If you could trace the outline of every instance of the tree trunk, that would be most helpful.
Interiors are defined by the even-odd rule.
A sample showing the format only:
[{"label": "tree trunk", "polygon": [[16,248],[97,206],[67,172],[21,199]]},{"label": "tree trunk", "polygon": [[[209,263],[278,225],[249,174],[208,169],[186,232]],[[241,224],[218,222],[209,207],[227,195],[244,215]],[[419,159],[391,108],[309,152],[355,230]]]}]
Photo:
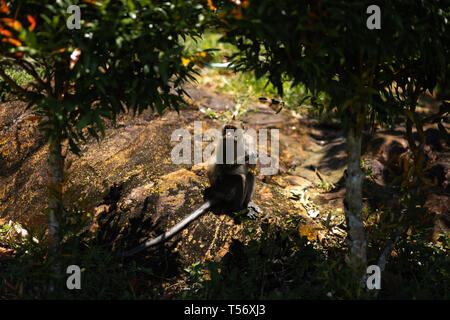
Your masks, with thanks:
[{"label": "tree trunk", "polygon": [[362,118],[355,117],[354,119],[349,121],[349,126],[347,134],[347,143],[348,163],[346,183],[346,194],[344,203],[344,207],[348,231],[347,239],[349,247],[351,265],[355,268],[355,275],[361,275],[365,267],[367,258],[366,253],[367,242],[364,227],[362,215],[362,184],[364,175],[360,167],[361,151],[361,141],[362,143],[361,130],[362,126],[360,122]]},{"label": "tree trunk", "polygon": [[60,240],[59,222],[61,218],[63,206],[62,203],[62,193],[63,171],[63,159],[61,149],[61,142],[59,138],[50,135],[49,142],[49,150],[48,167],[50,180],[48,189],[49,195],[48,201],[49,201],[49,244],[50,254],[53,259],[56,259],[58,255],[58,251]]},{"label": "tree trunk", "polygon": [[[62,190],[63,178],[63,170],[64,160],[62,155],[61,138],[61,123],[55,119],[53,119],[55,124],[49,135],[49,152],[48,167],[50,179],[49,184],[49,211],[50,215],[49,228],[49,246],[51,258],[57,259],[60,240],[60,223],[63,212]],[[60,102],[64,96],[64,82],[66,78],[65,75],[68,69],[68,64],[64,61],[55,63],[54,86],[54,97]],[[51,117],[58,117],[51,111],[52,115]],[[55,269],[58,269],[57,265],[55,265]]]}]

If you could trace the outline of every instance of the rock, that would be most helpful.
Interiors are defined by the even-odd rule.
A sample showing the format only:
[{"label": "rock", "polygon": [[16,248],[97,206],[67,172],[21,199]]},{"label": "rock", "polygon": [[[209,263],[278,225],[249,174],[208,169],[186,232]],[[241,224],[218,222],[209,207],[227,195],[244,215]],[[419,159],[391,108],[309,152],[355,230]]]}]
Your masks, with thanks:
[{"label": "rock", "polygon": [[181,169],[162,176],[158,179],[159,185],[162,190],[171,189],[177,189],[179,185],[185,186],[189,186],[192,181],[198,181],[198,178],[196,174],[188,170],[184,169]]},{"label": "rock", "polygon": [[198,175],[202,175],[206,172],[208,165],[208,163],[206,162],[201,162],[203,163],[194,164],[191,169],[191,171]]},{"label": "rock", "polygon": [[119,208],[124,211],[129,210],[133,207],[139,206],[139,205],[143,204],[144,200],[151,194],[155,192],[154,188],[154,183],[152,182],[136,188],[132,189],[130,193],[119,203]]},{"label": "rock", "polygon": [[312,183],[308,180],[302,177],[298,176],[287,176],[283,178],[289,185],[293,186],[297,186],[301,188],[302,189],[312,186]]},{"label": "rock", "polygon": [[310,241],[318,241],[322,242],[322,241],[325,236],[324,230],[322,229],[321,225],[312,220],[308,219],[308,220],[305,219],[304,221],[300,223],[300,225],[298,229],[300,238],[301,237],[306,237]]},{"label": "rock", "polygon": [[313,183],[319,183],[320,181],[320,179],[319,179],[314,171],[307,168],[302,167],[298,167],[294,170],[293,174],[296,176],[298,176],[306,179],[307,180],[312,182]]},{"label": "rock", "polygon": [[275,184],[283,188],[285,188],[287,186],[287,182],[285,181],[283,177],[279,176],[273,176],[271,179],[271,183]]},{"label": "rock", "polygon": [[263,201],[268,201],[272,199],[273,197],[273,196],[272,192],[270,188],[266,186],[264,186],[259,190],[257,191],[258,195],[262,202]]}]

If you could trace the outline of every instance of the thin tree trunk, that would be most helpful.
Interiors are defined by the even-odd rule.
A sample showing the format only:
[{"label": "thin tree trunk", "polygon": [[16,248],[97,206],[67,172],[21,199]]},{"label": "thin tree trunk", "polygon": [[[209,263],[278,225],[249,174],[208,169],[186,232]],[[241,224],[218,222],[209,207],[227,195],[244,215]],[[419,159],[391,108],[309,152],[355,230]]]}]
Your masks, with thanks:
[{"label": "thin tree trunk", "polygon": [[60,240],[59,227],[59,223],[62,213],[62,192],[63,170],[63,158],[61,152],[61,143],[60,139],[53,136],[49,137],[49,150],[48,167],[50,179],[49,184],[49,211],[50,215],[49,222],[49,241],[51,258],[56,259],[58,255],[58,251]]},{"label": "thin tree trunk", "polygon": [[355,268],[356,276],[363,272],[367,259],[366,252],[367,244],[362,215],[362,184],[364,175],[360,167],[361,151],[361,125],[357,121],[358,117],[353,121],[349,121],[349,128],[347,134],[347,143],[348,163],[346,183],[346,193],[344,207],[348,231],[348,242],[350,254],[350,263]]},{"label": "thin tree trunk", "polygon": [[[60,228],[59,224],[62,214],[63,207],[62,202],[62,193],[63,171],[64,160],[62,155],[61,138],[61,133],[59,121],[54,121],[57,125],[54,126],[49,136],[49,151],[48,168],[50,177],[49,190],[49,208],[50,214],[49,229],[50,251],[52,258],[56,259],[58,256],[58,252],[60,241]],[[64,96],[64,86],[65,74],[68,68],[67,62],[62,61],[55,64],[54,85],[54,97],[60,102]]]}]

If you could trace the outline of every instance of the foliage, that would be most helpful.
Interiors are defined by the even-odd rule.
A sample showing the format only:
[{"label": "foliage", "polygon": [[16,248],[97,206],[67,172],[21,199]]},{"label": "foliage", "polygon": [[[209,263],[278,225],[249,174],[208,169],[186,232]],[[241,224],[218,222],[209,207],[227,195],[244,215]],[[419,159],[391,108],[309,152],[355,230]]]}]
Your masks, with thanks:
[{"label": "foliage", "polygon": [[213,59],[210,61],[215,62],[225,62],[229,56],[237,52],[236,47],[231,44],[222,42],[219,41],[221,36],[220,33],[214,32],[209,31],[211,30],[207,30],[198,38],[187,38],[181,42],[185,48],[186,52],[191,55],[197,52],[201,52],[210,51]]},{"label": "foliage", "polygon": [[[93,244],[93,239],[97,237],[96,232],[92,227],[92,215],[79,208],[64,211],[64,218],[61,224],[61,229],[65,236],[61,241],[59,263],[64,266],[77,265],[81,268],[82,290],[68,290],[66,286],[67,274],[55,272],[51,259],[46,258],[48,250],[48,237],[45,232],[35,232],[21,242],[15,241],[12,247],[17,251],[14,260],[6,261],[0,266],[0,275],[1,281],[0,297],[5,298],[38,299],[115,299],[120,298],[125,299],[138,298],[133,290],[132,280],[140,277],[152,275],[151,271],[142,266],[130,265],[124,270],[121,260],[105,245]],[[52,279],[55,284],[55,289],[50,290],[49,284]],[[31,241],[31,236],[35,238],[35,241]]]},{"label": "foliage", "polygon": [[[11,78],[14,82],[21,86],[22,86],[30,82],[33,78],[28,74],[22,70],[15,68],[9,68],[5,70],[6,75]],[[9,86],[8,82],[5,82],[1,77],[0,79],[0,102],[4,102],[7,95],[11,90],[10,86]]]},{"label": "foliage", "polygon": [[[16,226],[11,223],[7,224],[5,224],[1,226],[0,231],[0,244],[4,247],[13,247],[16,245],[17,237],[17,233],[15,226]],[[19,228],[23,227],[19,224],[17,224],[18,229]]]},{"label": "foliage", "polygon": [[[180,295],[185,298],[218,299],[252,299],[311,298],[326,297],[326,290],[317,282],[318,266],[321,260],[325,259],[324,251],[305,239],[299,240],[295,230],[282,231],[268,224],[263,224],[263,236],[257,241],[253,240],[244,246],[241,242],[235,242],[231,244],[229,253],[224,258],[221,263],[208,262],[203,265],[204,272],[201,283],[197,282],[194,290],[187,289]],[[300,263],[300,261],[308,261],[308,263]]]},{"label": "foliage", "polygon": [[[207,66],[200,71],[200,75],[197,80],[202,85],[212,86],[218,90],[232,95],[236,103],[248,109],[256,102],[259,97],[278,97],[279,94],[277,90],[269,80],[267,76],[263,76],[257,79],[252,75],[250,71],[242,70],[236,73],[231,64],[230,68],[223,69],[218,67],[218,69]],[[221,33],[208,31],[202,34],[201,38],[197,39],[190,38],[182,43],[186,46],[186,50],[192,54],[196,52],[203,52],[209,49],[212,56],[212,62],[227,63],[230,57],[239,52],[235,46],[226,42],[220,41]],[[312,98],[303,85],[293,86],[291,81],[285,81],[283,84],[283,98],[286,108],[290,109],[297,110],[304,105],[310,103]],[[317,98],[319,104],[324,104],[330,102],[323,92]],[[308,110],[309,114],[315,110]]]},{"label": "foliage", "polygon": [[396,257],[392,258],[392,262],[387,266],[386,272],[395,275],[399,281],[396,285],[396,291],[392,287],[379,298],[383,298],[384,294],[388,295],[395,291],[395,298],[426,299],[438,299],[449,300],[449,294],[447,289],[450,284],[450,274],[448,250],[450,249],[449,244],[450,238],[448,234],[441,237],[442,245],[435,244],[427,240],[428,234],[422,234],[414,231],[408,239],[399,243],[396,250]]},{"label": "foliage", "polygon": [[[245,244],[233,242],[227,255],[221,262],[193,263],[186,271],[188,278],[181,292],[173,298],[196,299],[348,299],[360,298],[375,299],[374,292],[363,291],[351,282],[352,270],[344,263],[345,249],[338,247],[325,247],[317,242],[311,242],[304,238],[299,240],[296,228],[281,229],[272,225],[264,224],[262,238]],[[14,247],[17,252],[15,259],[2,261],[0,268],[0,298],[51,299],[136,299],[161,297],[158,288],[167,278],[162,276],[146,262],[129,261],[125,263],[111,252],[108,248],[91,241],[97,237],[91,226],[92,218],[83,209],[75,208],[65,213],[66,221],[62,226],[66,235],[61,245],[61,263],[65,266],[76,264],[82,268],[82,290],[69,291],[65,286],[65,277],[54,273],[47,258],[46,233],[31,233],[39,241],[15,241]],[[449,260],[447,252],[450,242],[449,236],[443,236],[439,245],[430,242],[426,233],[413,231],[408,238],[399,242],[382,278],[382,288],[377,299],[448,299]],[[386,235],[384,230],[369,251],[369,261],[376,260],[385,243]],[[49,279],[58,279],[54,293],[48,290]],[[378,229],[384,223],[376,223],[371,226]]]},{"label": "foliage", "polygon": [[[364,1],[303,1],[289,0],[281,1],[267,0],[256,3],[252,1],[234,2],[217,0],[219,27],[223,33],[223,41],[233,43],[239,50],[232,58],[237,70],[252,70],[257,78],[266,75],[272,84],[283,94],[283,82],[291,79],[293,87],[302,84],[315,96],[324,91],[330,96],[330,104],[318,108],[327,107],[334,110],[342,117],[344,130],[347,135],[348,164],[344,207],[347,219],[355,222],[349,225],[349,245],[352,265],[356,267],[366,263],[366,242],[362,217],[362,185],[363,175],[359,165],[361,154],[361,131],[371,122],[391,122],[397,118],[397,114],[404,111],[404,104],[397,93],[396,99],[389,99],[393,92],[402,91],[409,101],[417,101],[416,93],[425,90],[432,91],[438,83],[445,86],[449,78],[449,42],[448,22],[450,11],[444,1],[380,1],[376,4],[382,9],[382,28],[374,31],[366,26],[368,3]],[[408,115],[407,130],[411,133],[411,120],[414,116],[415,104]],[[422,167],[423,157],[417,156],[418,168]],[[414,172],[420,176],[421,168]],[[417,130],[421,130],[421,126],[417,124]],[[432,58],[436,53],[437,59]]]},{"label": "foliage", "polygon": [[[266,226],[260,240],[252,241],[247,244],[233,243],[227,256],[220,262],[207,261],[203,264],[196,264],[189,271],[188,285],[180,294],[180,298],[191,299],[335,299],[351,299],[360,298],[373,299],[380,298],[387,299],[392,298],[411,299],[415,298],[426,299],[446,299],[449,273],[447,253],[449,237],[444,237],[442,246],[431,244],[422,233],[413,233],[408,241],[401,241],[396,250],[397,254],[388,265],[387,274],[382,276],[382,288],[377,298],[374,291],[364,291],[352,281],[352,270],[344,261],[346,250],[342,248],[327,248],[316,242],[309,242],[306,238],[300,239],[294,230],[282,230],[272,226]],[[381,241],[378,247],[373,247],[369,252],[369,261],[376,260],[385,243]],[[388,282],[396,275],[401,284]]]},{"label": "foliage", "polygon": [[[408,1],[384,1],[376,3],[382,8],[382,26],[380,30],[371,30],[366,27],[366,15],[367,1],[299,1],[291,0],[279,1],[267,0],[254,3],[248,0],[247,5],[236,5],[230,1],[218,1],[216,5],[220,10],[221,23],[220,28],[224,31],[223,41],[234,44],[240,51],[233,56],[238,70],[253,70],[257,78],[265,75],[282,94],[284,80],[292,80],[293,87],[302,83],[315,95],[322,91],[327,92],[331,97],[330,108],[338,107],[339,113],[357,111],[357,105],[368,105],[378,111],[377,120],[386,120],[395,115],[396,109],[391,105],[383,103],[381,92],[388,94],[385,90],[395,79],[390,70],[398,77],[406,70],[416,74],[422,72],[426,89],[433,90],[438,79],[448,79],[448,34],[446,27],[450,12],[443,1],[426,1],[412,3]],[[437,59],[431,58],[435,54],[439,55]]]},{"label": "foliage", "polygon": [[[11,89],[25,99],[38,114],[45,117],[40,127],[48,133],[61,134],[61,140],[68,139],[73,152],[78,152],[77,142],[83,139],[83,128],[98,139],[98,131],[103,132],[102,118],[114,118],[116,114],[127,109],[139,112],[148,107],[161,111],[168,106],[177,107],[183,92],[181,86],[184,81],[192,79],[192,66],[182,65],[183,47],[177,38],[199,35],[203,6],[195,1],[104,1],[100,3],[76,1],[27,1],[26,7],[21,0],[8,2],[10,9],[2,14],[2,41],[0,45],[0,70],[7,68],[20,68],[35,79],[28,91],[10,82]],[[69,4],[78,4],[81,10],[82,29],[68,29],[66,23],[70,15],[66,11]],[[17,7],[17,15],[12,13]],[[29,21],[34,22],[27,28]]]},{"label": "foliage", "polygon": [[[48,181],[48,204],[51,256],[58,257],[58,244],[63,236],[59,227],[63,211],[64,160],[62,146],[67,141],[72,153],[79,154],[79,143],[88,134],[99,139],[99,132],[104,135],[103,118],[114,119],[118,113],[130,110],[137,114],[149,107],[161,113],[167,107],[177,108],[185,92],[182,86],[185,81],[193,80],[193,64],[184,62],[183,52],[184,48],[178,39],[199,35],[205,18],[203,5],[192,0],[182,0],[171,2],[146,0],[142,1],[125,0],[117,1],[33,1],[14,0],[7,3],[2,0],[0,14],[0,77],[9,85],[0,87],[2,91],[9,90],[32,108],[35,113],[40,117],[40,130],[44,131],[49,142]],[[33,82],[23,87],[7,74],[8,69],[21,69],[33,77]],[[79,28],[69,28],[69,21],[74,23],[70,5],[77,5],[82,14]]]}]

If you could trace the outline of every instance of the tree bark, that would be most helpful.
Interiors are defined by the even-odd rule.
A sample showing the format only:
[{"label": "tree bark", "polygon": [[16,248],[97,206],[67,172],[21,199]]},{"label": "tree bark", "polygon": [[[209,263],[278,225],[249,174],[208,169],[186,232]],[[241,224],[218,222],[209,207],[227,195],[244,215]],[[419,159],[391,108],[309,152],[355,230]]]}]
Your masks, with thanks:
[{"label": "tree bark", "polygon": [[361,122],[361,118],[356,117],[353,121],[349,121],[349,126],[347,134],[347,143],[348,163],[346,183],[346,194],[344,203],[344,207],[348,231],[347,239],[349,247],[351,265],[355,268],[356,275],[361,274],[364,270],[367,260],[366,250],[367,246],[367,242],[364,227],[362,213],[362,184],[364,176],[360,167],[361,151],[361,141],[362,143],[361,130],[362,126],[357,122]]},{"label": "tree bark", "polygon": [[49,150],[48,167],[50,180],[48,189],[49,195],[48,201],[49,211],[49,244],[50,254],[52,258],[56,259],[58,255],[58,251],[60,240],[59,222],[62,214],[63,205],[62,204],[62,193],[63,171],[63,159],[62,155],[61,142],[59,138],[52,136],[49,139]]}]

